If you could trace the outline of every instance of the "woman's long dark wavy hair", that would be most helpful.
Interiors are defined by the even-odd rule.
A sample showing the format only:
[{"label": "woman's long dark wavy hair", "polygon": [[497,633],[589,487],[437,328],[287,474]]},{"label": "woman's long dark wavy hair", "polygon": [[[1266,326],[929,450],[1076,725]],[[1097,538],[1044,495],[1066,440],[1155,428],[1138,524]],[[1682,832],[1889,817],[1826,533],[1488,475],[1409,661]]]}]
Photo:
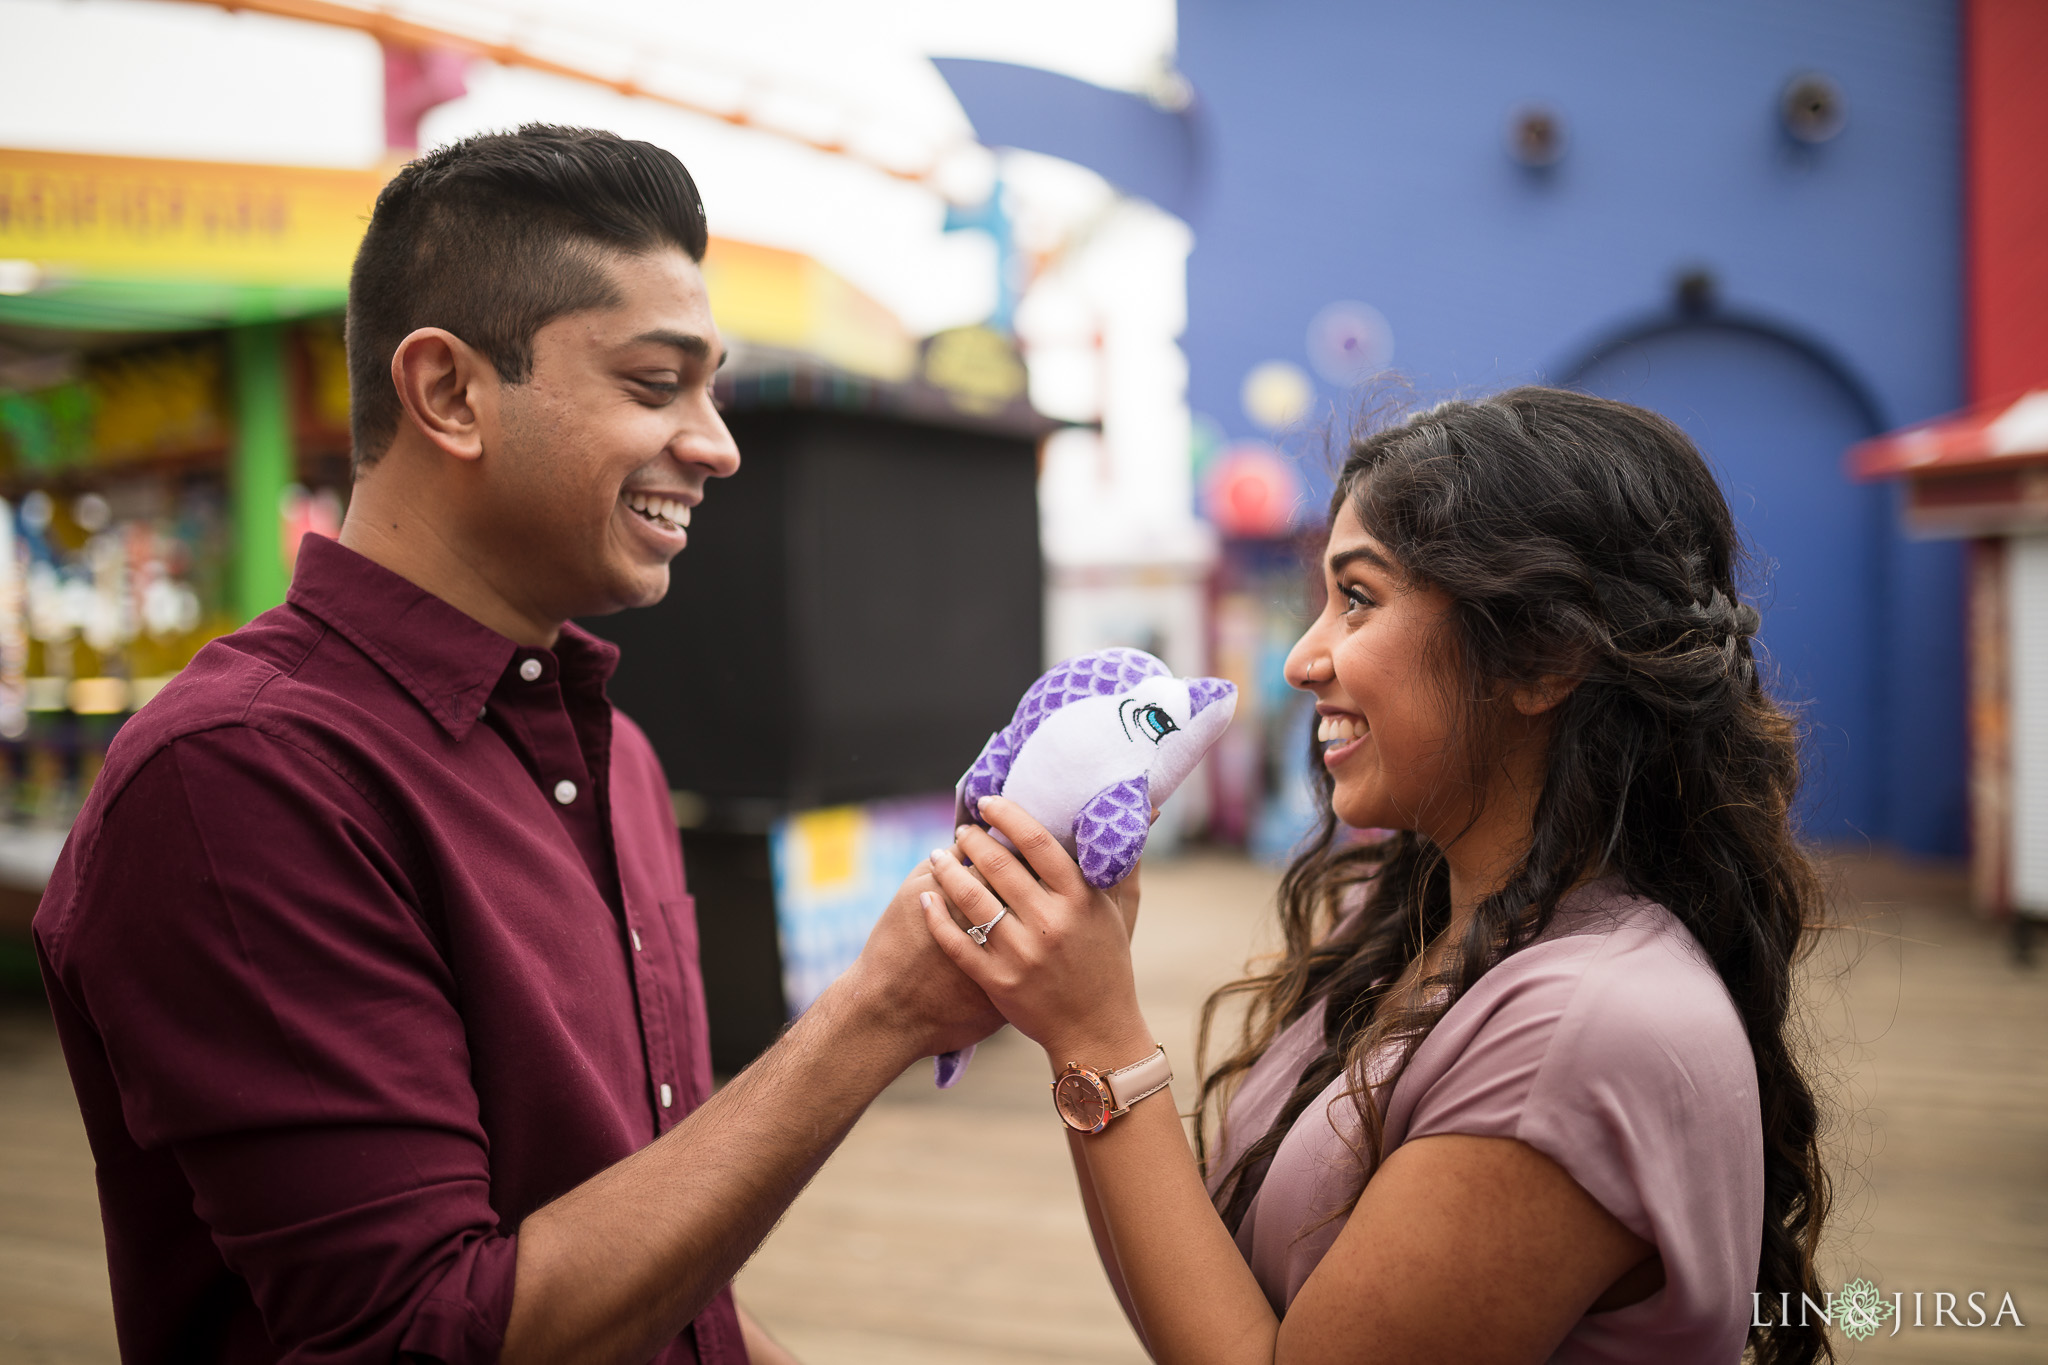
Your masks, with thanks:
[{"label": "woman's long dark wavy hair", "polygon": [[[1223,1002],[1248,1000],[1241,1045],[1203,1079],[1202,1114],[1220,1106],[1280,1029],[1326,1000],[1323,1042],[1269,1128],[1221,1176],[1218,1207],[1236,1229],[1286,1132],[1333,1080],[1346,1075],[1363,1130],[1359,1189],[1381,1155],[1380,1103],[1434,1023],[1490,968],[1543,932],[1564,896],[1592,870],[1619,875],[1633,892],[1667,906],[1701,944],[1734,1001],[1752,1049],[1761,1098],[1766,1183],[1757,1291],[1821,1296],[1813,1260],[1830,1199],[1818,1141],[1819,1111],[1790,1034],[1794,968],[1824,901],[1818,873],[1794,834],[1791,807],[1800,781],[1798,725],[1761,687],[1750,646],[1758,615],[1738,597],[1739,543],[1730,510],[1701,454],[1673,423],[1637,407],[1558,389],[1525,386],[1477,401],[1450,401],[1351,443],[1330,512],[1349,506],[1410,580],[1440,589],[1452,602],[1442,651],[1456,676],[1475,793],[1487,789],[1483,737],[1507,690],[1561,675],[1577,682],[1555,709],[1546,771],[1525,856],[1420,989],[1392,989],[1451,918],[1448,872],[1438,847],[1412,831],[1364,846],[1341,839],[1328,770],[1313,762],[1323,795],[1320,831],[1287,871],[1278,894],[1284,948],[1273,968],[1218,990],[1203,1010],[1203,1048]],[[1799,1365],[1833,1355],[1824,1325],[1751,1328],[1753,1358],[1765,1365]],[[1396,1063],[1376,1088],[1364,1081],[1366,1058],[1389,1044]],[[1204,1115],[1196,1116],[1197,1151],[1210,1163]]]}]

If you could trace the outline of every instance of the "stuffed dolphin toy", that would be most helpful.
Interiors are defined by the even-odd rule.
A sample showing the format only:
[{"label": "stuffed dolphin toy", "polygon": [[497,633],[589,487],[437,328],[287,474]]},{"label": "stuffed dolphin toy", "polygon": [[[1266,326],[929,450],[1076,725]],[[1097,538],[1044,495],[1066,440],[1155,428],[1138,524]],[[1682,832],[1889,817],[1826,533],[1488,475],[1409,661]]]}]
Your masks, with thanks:
[{"label": "stuffed dolphin toy", "polygon": [[[979,801],[997,794],[1020,804],[1076,858],[1085,881],[1101,889],[1117,884],[1137,866],[1149,834],[1151,811],[1170,797],[1232,720],[1238,691],[1232,683],[1216,678],[1180,679],[1156,657],[1134,648],[1111,648],[1065,660],[1040,677],[1024,694],[1009,725],[994,734],[956,788],[956,823],[980,823]],[[937,1084],[949,1088],[965,1070],[973,1049],[937,1057]]]}]

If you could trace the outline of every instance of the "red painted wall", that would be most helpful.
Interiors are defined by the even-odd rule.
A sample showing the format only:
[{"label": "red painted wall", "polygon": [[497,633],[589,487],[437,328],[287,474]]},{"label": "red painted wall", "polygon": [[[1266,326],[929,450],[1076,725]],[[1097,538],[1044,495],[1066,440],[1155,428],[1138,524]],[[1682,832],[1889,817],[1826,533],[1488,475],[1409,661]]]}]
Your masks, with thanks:
[{"label": "red painted wall", "polygon": [[2009,398],[2031,388],[2048,387],[2048,4],[2042,0],[1969,0],[1966,11],[1964,48],[1970,373],[1971,398],[1977,402]]}]

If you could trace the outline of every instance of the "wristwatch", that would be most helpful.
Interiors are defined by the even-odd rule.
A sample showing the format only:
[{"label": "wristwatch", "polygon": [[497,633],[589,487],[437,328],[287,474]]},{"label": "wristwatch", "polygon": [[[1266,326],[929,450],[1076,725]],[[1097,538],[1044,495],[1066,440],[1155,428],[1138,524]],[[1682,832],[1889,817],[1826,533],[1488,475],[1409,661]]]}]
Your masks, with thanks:
[{"label": "wristwatch", "polygon": [[1099,1133],[1112,1118],[1121,1116],[1138,1102],[1167,1088],[1172,1079],[1172,1068],[1163,1047],[1156,1048],[1154,1053],[1137,1063],[1108,1072],[1099,1072],[1071,1061],[1051,1087],[1058,1117],[1070,1128],[1085,1134]]}]

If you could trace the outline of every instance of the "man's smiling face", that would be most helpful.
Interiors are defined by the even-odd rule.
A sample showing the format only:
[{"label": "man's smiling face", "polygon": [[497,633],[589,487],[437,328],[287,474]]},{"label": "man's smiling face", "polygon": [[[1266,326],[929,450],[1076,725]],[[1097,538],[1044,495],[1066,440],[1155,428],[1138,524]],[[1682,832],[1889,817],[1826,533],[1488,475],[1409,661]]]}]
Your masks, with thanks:
[{"label": "man's smiling face", "polygon": [[484,433],[485,493],[471,532],[495,548],[504,589],[541,617],[558,620],[657,603],[668,589],[669,561],[687,544],[689,523],[710,479],[730,476],[739,466],[739,452],[713,401],[712,381],[724,355],[699,267],[679,250],[608,256],[603,265],[620,303],[561,316],[534,333],[532,370],[526,383],[501,385]]}]

